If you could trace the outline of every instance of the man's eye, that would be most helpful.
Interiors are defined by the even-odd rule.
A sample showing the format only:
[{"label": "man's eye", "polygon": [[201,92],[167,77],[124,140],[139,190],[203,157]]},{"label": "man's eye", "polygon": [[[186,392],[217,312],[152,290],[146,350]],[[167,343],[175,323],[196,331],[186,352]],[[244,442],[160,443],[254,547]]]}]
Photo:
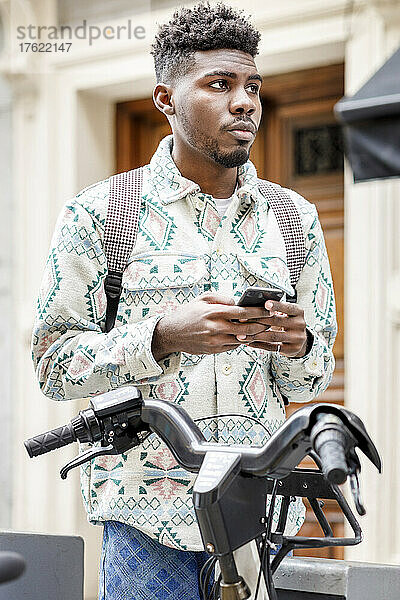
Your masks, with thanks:
[{"label": "man's eye", "polygon": [[210,83],[210,87],[214,87],[214,89],[223,89],[227,87],[227,82],[224,80],[220,80]]},{"label": "man's eye", "polygon": [[255,84],[251,84],[251,85],[247,87],[251,88],[252,93],[258,94],[259,92],[259,86]]}]

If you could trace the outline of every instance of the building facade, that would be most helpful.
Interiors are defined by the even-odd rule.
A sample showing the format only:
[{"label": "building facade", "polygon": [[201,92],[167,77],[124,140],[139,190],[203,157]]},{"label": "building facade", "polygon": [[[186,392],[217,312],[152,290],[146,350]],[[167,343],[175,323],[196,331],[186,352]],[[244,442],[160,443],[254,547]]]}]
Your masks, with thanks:
[{"label": "building facade", "polygon": [[[3,137],[11,167],[2,175],[3,221],[10,219],[8,242],[0,247],[5,268],[1,283],[11,295],[5,299],[2,317],[9,344],[0,345],[1,359],[10,378],[1,415],[9,436],[10,453],[2,452],[2,488],[11,492],[2,499],[9,514],[5,527],[21,530],[83,534],[86,541],[87,599],[95,598],[100,529],[87,525],[80,498],[78,473],[72,473],[67,482],[60,482],[58,469],[76,453],[75,449],[30,461],[21,442],[28,437],[69,420],[86,403],[53,404],[40,393],[33,372],[29,346],[36,297],[55,221],[62,204],[85,186],[131,166],[141,157],[130,157],[124,122],[135,126],[135,114],[150,115],[147,121],[153,144],[166,133],[165,124],[153,123],[148,103],[154,83],[153,64],[149,51],[157,23],[165,22],[178,3],[164,0],[131,2],[31,0],[0,0],[2,31],[0,55],[1,81],[13,102],[1,101],[12,121],[9,137]],[[325,400],[341,401],[362,418],[383,457],[384,474],[379,476],[365,464],[362,481],[368,516],[361,519],[366,541],[345,554],[349,559],[400,563],[399,525],[400,501],[399,387],[400,321],[400,181],[394,180],[353,184],[350,169],[345,165],[344,175],[317,177],[309,188],[298,172],[299,190],[316,201],[335,256],[336,290],[342,317],[338,378]],[[333,100],[342,93],[352,95],[400,45],[400,6],[397,0],[286,0],[282,2],[248,0],[245,8],[263,35],[256,63],[265,80],[265,136],[253,150],[261,173],[293,182],[284,158],[278,165],[267,138],[280,141],[291,123],[297,124],[292,131],[319,126],[315,106],[318,85],[328,92],[318,96],[318,114],[332,112]],[[86,24],[71,40],[70,50],[41,52],[23,44],[40,42],[38,26],[81,25]],[[120,25],[120,40],[108,38]],[[88,25],[97,25],[102,34],[93,29],[91,40]],[[0,121],[1,131],[6,131],[8,121]],[[241,1],[232,0],[228,3],[241,8]]]}]

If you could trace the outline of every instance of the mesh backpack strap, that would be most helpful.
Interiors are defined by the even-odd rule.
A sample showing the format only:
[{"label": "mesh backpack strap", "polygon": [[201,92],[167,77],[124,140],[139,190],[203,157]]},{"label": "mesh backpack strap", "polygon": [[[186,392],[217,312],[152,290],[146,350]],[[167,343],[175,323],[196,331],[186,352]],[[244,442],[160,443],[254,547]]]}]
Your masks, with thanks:
[{"label": "mesh backpack strap", "polygon": [[[291,285],[295,288],[305,262],[306,254],[304,232],[299,212],[293,200],[290,196],[284,189],[265,180],[258,179],[258,184],[259,190],[267,200],[274,213],[285,244]],[[296,301],[296,294],[293,300]]]},{"label": "mesh backpack strap", "polygon": [[108,270],[104,283],[107,303],[106,314],[105,332],[109,332],[114,326],[120,297],[122,290],[122,276],[132,251],[136,242],[142,194],[143,180],[143,167],[118,174],[111,177],[108,206],[105,228],[104,247],[107,260]]}]

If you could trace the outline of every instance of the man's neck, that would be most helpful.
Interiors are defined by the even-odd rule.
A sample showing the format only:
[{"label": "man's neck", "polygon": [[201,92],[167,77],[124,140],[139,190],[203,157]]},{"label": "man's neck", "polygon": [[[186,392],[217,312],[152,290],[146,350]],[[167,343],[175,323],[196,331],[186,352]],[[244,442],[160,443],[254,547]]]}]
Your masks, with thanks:
[{"label": "man's neck", "polygon": [[180,172],[184,177],[198,184],[202,192],[217,198],[227,198],[233,195],[236,186],[237,176],[237,167],[231,168],[226,168],[201,154],[190,146],[174,139],[172,154],[172,158]]}]

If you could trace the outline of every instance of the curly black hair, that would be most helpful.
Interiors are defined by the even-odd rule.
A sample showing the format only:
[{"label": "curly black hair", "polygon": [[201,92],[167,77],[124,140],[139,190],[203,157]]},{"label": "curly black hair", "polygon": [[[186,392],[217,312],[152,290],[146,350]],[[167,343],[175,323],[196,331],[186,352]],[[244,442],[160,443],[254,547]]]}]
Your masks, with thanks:
[{"label": "curly black hair", "polygon": [[194,63],[194,52],[216,49],[236,49],[249,54],[254,58],[258,52],[258,46],[261,35],[250,22],[243,15],[243,11],[237,11],[221,2],[211,6],[208,1],[197,4],[192,8],[182,8],[176,11],[169,22],[160,26],[152,47],[151,53],[154,59],[157,83],[161,82],[169,84],[173,84],[179,76],[185,74]]}]

